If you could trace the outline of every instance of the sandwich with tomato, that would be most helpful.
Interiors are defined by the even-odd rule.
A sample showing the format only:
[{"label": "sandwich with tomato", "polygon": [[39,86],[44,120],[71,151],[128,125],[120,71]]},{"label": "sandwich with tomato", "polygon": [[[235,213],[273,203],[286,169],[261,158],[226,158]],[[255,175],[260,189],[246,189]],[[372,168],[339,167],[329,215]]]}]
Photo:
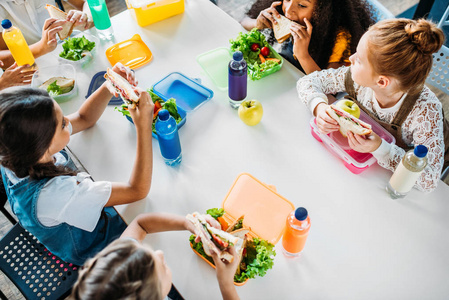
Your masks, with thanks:
[{"label": "sandwich with tomato", "polygon": [[188,215],[185,217],[194,225],[197,230],[199,236],[200,236],[204,251],[207,255],[211,256],[212,253],[216,253],[220,259],[230,262],[234,261],[234,256],[227,251],[230,246],[242,246],[243,242],[241,238],[235,236],[222,230],[215,228],[208,224],[204,216],[196,212]]},{"label": "sandwich with tomato", "polygon": [[334,105],[330,105],[326,110],[326,111],[330,117],[337,121],[340,127],[340,131],[343,136],[347,137],[348,132],[350,131],[358,135],[368,135],[372,132],[372,128],[370,124],[366,123],[355,117],[343,110]]},{"label": "sandwich with tomato", "polygon": [[111,69],[107,67],[107,71],[104,76],[107,81],[111,84],[116,91],[121,97],[129,109],[130,108],[134,109],[138,105],[139,99],[139,95],[135,92],[134,87],[127,80],[117,73]]}]

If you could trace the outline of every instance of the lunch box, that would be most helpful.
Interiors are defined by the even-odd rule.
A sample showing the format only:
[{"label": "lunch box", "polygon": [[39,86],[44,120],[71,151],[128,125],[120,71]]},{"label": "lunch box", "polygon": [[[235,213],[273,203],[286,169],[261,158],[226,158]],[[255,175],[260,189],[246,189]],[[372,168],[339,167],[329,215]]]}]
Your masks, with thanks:
[{"label": "lunch box", "polygon": [[[171,98],[175,99],[177,104],[178,112],[182,118],[181,122],[177,124],[178,129],[185,125],[187,113],[195,110],[213,97],[214,92],[201,84],[201,80],[197,78],[192,79],[181,73],[177,72],[172,72],[153,85],[153,92],[163,100],[166,101]],[[125,117],[132,123],[132,118],[127,116]],[[157,139],[157,136],[153,131],[152,136]]]},{"label": "lunch box", "polygon": [[99,46],[100,48],[100,40],[96,37],[92,35],[85,31],[81,32],[79,32],[74,35],[70,36],[72,38],[79,38],[83,36],[87,39],[92,42],[95,42],[95,47],[84,56],[84,57],[77,61],[73,61],[65,58],[60,57],[59,55],[63,50],[62,44],[63,46],[64,40],[62,43],[58,43],[56,50],[54,52],[57,56],[59,61],[64,64],[71,64],[76,68],[81,69],[87,67],[93,59],[96,54],[96,51]]},{"label": "lunch box", "polygon": [[[282,235],[286,224],[287,217],[295,208],[291,202],[276,192],[275,186],[266,184],[260,181],[249,173],[240,173],[237,177],[229,190],[222,203],[222,207],[226,213],[222,217],[230,224],[234,223],[238,218],[244,215],[243,227],[249,230],[248,235],[252,238],[257,237],[266,240],[274,245],[278,242]],[[214,268],[216,267],[194,249],[190,243],[193,251]],[[247,280],[241,283],[234,283],[235,285],[240,286],[245,284]]]},{"label": "lunch box", "polygon": [[143,27],[148,25],[165,19],[170,17],[184,12],[185,7],[184,0],[126,0],[127,7],[131,10],[139,26]]},{"label": "lunch box", "polygon": [[[348,170],[355,174],[359,174],[368,168],[376,162],[377,162],[376,158],[370,153],[361,153],[351,149],[348,143],[348,139],[342,136],[338,130],[326,135],[320,132],[316,123],[315,116],[310,120],[311,133],[313,137],[324,144],[329,151],[341,159]],[[396,140],[393,135],[375,121],[360,108],[360,117],[359,119],[371,125],[373,131],[387,142],[394,144]]]},{"label": "lunch box", "polygon": [[78,82],[76,76],[76,71],[72,64],[61,64],[59,65],[51,66],[38,69],[33,75],[30,86],[34,88],[39,88],[44,82],[53,77],[62,77],[71,78],[75,79],[75,83],[73,88],[70,92],[56,96],[51,96],[55,101],[59,103],[65,102],[74,97],[78,94]]}]

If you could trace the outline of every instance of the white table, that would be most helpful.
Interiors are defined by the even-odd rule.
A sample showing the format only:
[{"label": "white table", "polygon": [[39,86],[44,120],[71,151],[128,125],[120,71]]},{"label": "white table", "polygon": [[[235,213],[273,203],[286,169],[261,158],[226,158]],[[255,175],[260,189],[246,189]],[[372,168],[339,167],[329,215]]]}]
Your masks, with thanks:
[{"label": "white table", "polygon": [[[243,29],[237,22],[206,0],[187,0],[185,13],[142,28],[138,26],[128,11],[112,18],[117,43],[138,33],[154,54],[153,62],[137,70],[136,75],[142,88],[147,88],[171,72],[177,71],[192,77],[201,77],[204,85],[214,90],[215,94],[212,100],[187,116],[187,123],[179,130],[184,160],[179,167],[173,168],[165,165],[159,151],[158,142],[153,139],[154,167],[151,191],[146,199],[130,205],[117,207],[128,222],[141,212],[170,212],[183,215],[195,211],[204,212],[208,208],[219,207],[232,183],[239,173],[248,172],[264,182],[276,186],[279,193],[298,206],[305,206],[311,215],[312,226],[304,252],[298,260],[291,260],[284,257],[278,242],[274,267],[265,277],[249,280],[247,284],[236,288],[242,299],[447,299],[449,295],[449,217],[449,189],[442,181],[435,192],[427,194],[414,190],[403,200],[391,200],[383,189],[392,173],[376,165],[359,175],[354,175],[321,144],[311,136],[309,127],[310,113],[298,99],[295,84],[302,74],[286,61],[280,71],[259,81],[249,83],[248,98],[260,99],[264,108],[263,122],[252,128],[240,122],[236,111],[229,106],[226,92],[220,92],[202,72],[195,60],[197,55],[215,48],[229,45],[229,39],[237,36]],[[95,127],[72,137],[69,146],[96,180],[128,181],[135,155],[136,136],[134,126],[109,106]],[[186,299],[221,299],[214,270],[190,250],[187,232],[171,232],[152,235],[144,241],[156,249],[162,249],[173,272],[173,282]],[[96,59],[84,74],[78,73],[80,88],[79,98],[62,105],[65,114],[75,111],[83,101],[92,75],[109,65],[101,53],[97,53]]]}]

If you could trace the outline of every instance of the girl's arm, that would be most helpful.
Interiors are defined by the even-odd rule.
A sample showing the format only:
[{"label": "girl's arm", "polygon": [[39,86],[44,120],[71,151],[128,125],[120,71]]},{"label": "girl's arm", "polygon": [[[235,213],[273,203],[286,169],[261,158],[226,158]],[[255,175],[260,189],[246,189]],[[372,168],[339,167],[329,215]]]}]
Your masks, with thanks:
[{"label": "girl's arm", "polygon": [[247,16],[245,16],[240,22],[240,23],[245,29],[249,31],[254,28],[257,27],[257,20],[255,19],[253,19]]},{"label": "girl's arm", "polygon": [[299,79],[297,83],[297,89],[299,98],[310,110],[312,114],[315,114],[315,108],[321,103],[328,104],[328,98],[325,94],[335,94],[339,92],[345,91],[345,75],[349,67],[343,67],[338,69],[330,69],[324,70],[310,74]]},{"label": "girl's arm", "polygon": [[[78,111],[72,114],[67,116],[72,125],[72,134],[79,132],[88,128],[94,125],[98,120],[104,111],[112,97],[112,93],[109,90],[106,82],[105,82],[84,102]],[[134,76],[134,72],[127,67],[123,66],[121,63],[117,63],[112,69],[128,80],[130,84],[135,85],[136,81]]]},{"label": "girl's arm", "polygon": [[[432,103],[428,103],[424,106],[418,107],[413,109],[411,114],[404,122],[402,126],[403,130],[411,135],[414,145],[424,144],[428,149],[427,159],[428,163],[426,167],[415,184],[415,188],[421,191],[430,192],[436,188],[439,182],[444,162],[444,148],[443,117],[441,108],[441,104],[434,95],[435,99]],[[394,172],[397,166],[400,162],[405,154],[405,150],[393,144],[389,144],[383,140],[379,148],[372,153],[376,158],[379,165]]]}]

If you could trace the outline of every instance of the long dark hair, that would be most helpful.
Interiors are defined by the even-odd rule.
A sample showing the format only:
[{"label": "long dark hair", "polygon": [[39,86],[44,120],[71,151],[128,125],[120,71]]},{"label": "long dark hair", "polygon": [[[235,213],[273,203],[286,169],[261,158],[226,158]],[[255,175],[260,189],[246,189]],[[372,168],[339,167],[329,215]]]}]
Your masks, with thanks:
[{"label": "long dark hair", "polygon": [[[321,69],[327,68],[328,64],[335,42],[338,32],[343,29],[347,30],[351,36],[350,50],[351,54],[356,52],[357,45],[361,37],[374,22],[370,9],[370,5],[365,0],[317,0],[313,12],[311,21],[313,28],[312,36],[309,46],[309,53]],[[252,18],[257,18],[260,12],[268,7],[277,0],[257,0],[246,14]]]},{"label": "long dark hair", "polygon": [[47,92],[39,89],[29,88],[9,88],[0,93],[0,161],[3,166],[11,170],[20,178],[28,176],[33,179],[39,179],[61,175],[75,175],[73,171],[65,167],[57,166],[52,162],[44,163],[38,163],[49,148],[58,124],[54,107],[54,102]]}]

